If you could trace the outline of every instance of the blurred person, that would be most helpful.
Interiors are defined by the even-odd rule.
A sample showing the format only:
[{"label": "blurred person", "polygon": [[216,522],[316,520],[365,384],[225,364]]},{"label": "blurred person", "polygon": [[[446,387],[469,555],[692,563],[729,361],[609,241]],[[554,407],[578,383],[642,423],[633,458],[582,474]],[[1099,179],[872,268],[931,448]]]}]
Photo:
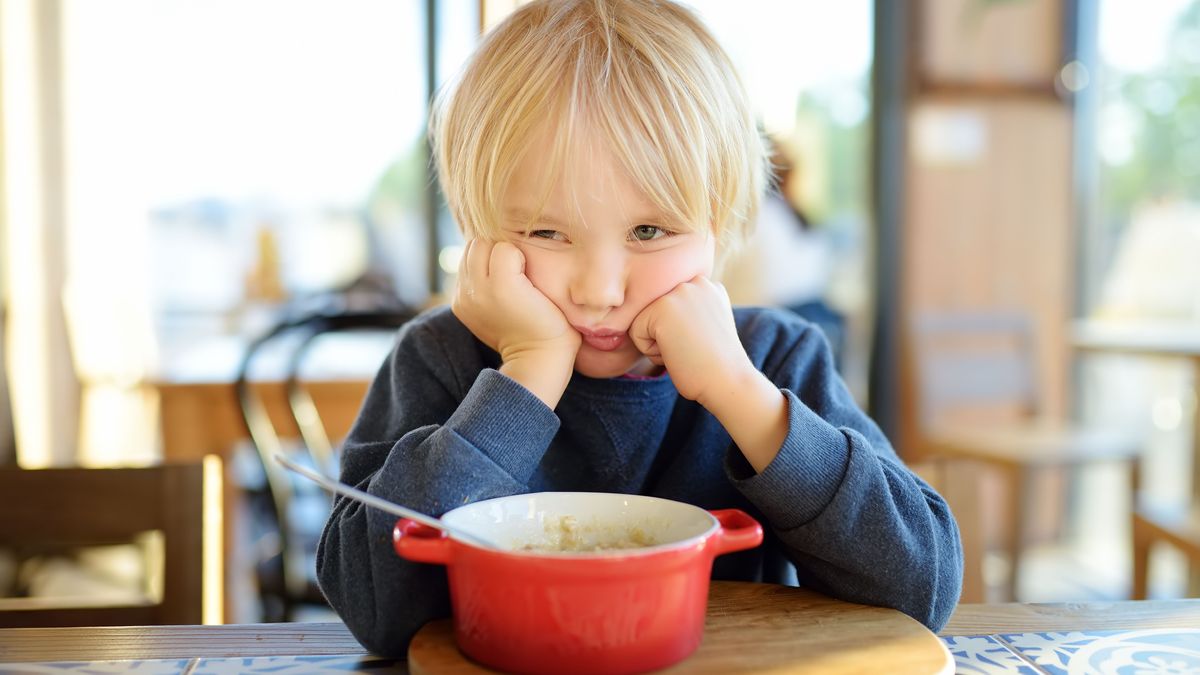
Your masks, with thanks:
[{"label": "blurred person", "polygon": [[733,288],[731,294],[737,302],[785,308],[817,324],[829,340],[837,366],[841,365],[846,342],[844,317],[825,301],[833,269],[833,251],[828,237],[814,228],[810,218],[792,201],[797,174],[794,162],[780,140],[769,138],[772,179],[762,200],[753,234],[745,246],[727,266],[725,276]]},{"label": "blurred person", "polygon": [[[737,74],[714,38],[690,11],[665,0],[537,0],[518,9],[488,35],[435,105],[431,131],[443,191],[467,242],[451,306],[432,309],[405,325],[373,384],[344,446],[341,479],[378,496],[436,516],[468,502],[539,491],[593,491],[652,495],[709,508],[741,508],[766,525],[763,546],[714,561],[713,578],[800,584],[840,599],[898,609],[936,630],[947,621],[961,591],[962,551],[957,527],[944,500],[904,465],[878,427],[857,405],[835,369],[828,343],[810,322],[780,309],[734,307],[712,272],[753,222],[765,179],[765,152]],[[356,638],[373,653],[402,655],[422,624],[451,613],[446,568],[401,560],[392,547],[393,516],[338,497],[323,534],[316,564],[322,590]]]}]

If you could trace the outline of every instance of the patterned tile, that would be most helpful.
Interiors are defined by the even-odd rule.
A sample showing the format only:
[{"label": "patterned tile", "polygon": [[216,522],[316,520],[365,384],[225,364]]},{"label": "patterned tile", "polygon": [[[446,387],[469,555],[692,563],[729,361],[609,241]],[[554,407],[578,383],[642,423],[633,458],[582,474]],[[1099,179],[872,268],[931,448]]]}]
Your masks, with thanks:
[{"label": "patterned tile", "polygon": [[405,661],[365,655],[337,655],[333,656],[281,656],[245,658],[207,658],[168,660],[47,662],[35,663],[0,663],[0,675],[107,675],[115,673],[141,675],[224,675],[270,673],[274,675],[310,675],[326,673],[408,673]]},{"label": "patterned tile", "polygon": [[993,636],[979,635],[981,636],[957,636],[941,638],[946,645],[955,661],[957,675],[986,675],[1019,673],[1023,675],[1039,675],[1039,671],[1033,668]]},{"label": "patterned tile", "polygon": [[1070,663],[1076,653],[1099,636],[1099,632],[1070,631],[1072,632],[1053,632],[1005,634],[997,636],[1013,650],[1045,672],[1054,675],[1066,675]]},{"label": "patterned tile", "polygon": [[88,661],[41,662],[37,663],[0,663],[0,675],[60,675],[64,673],[94,675],[106,675],[112,673],[143,675],[177,675],[186,671],[193,659],[162,659],[158,660]]},{"label": "patterned tile", "polygon": [[1152,629],[1129,631],[1097,631],[1006,634],[998,636],[1014,650],[1052,675],[1073,675],[1077,673],[1136,673],[1140,675],[1200,675],[1200,629]]},{"label": "patterned tile", "polygon": [[340,655],[336,656],[283,656],[244,658],[203,658],[191,675],[228,675],[270,673],[276,675],[309,675],[319,673],[408,673],[405,660],[389,659],[367,655]]}]

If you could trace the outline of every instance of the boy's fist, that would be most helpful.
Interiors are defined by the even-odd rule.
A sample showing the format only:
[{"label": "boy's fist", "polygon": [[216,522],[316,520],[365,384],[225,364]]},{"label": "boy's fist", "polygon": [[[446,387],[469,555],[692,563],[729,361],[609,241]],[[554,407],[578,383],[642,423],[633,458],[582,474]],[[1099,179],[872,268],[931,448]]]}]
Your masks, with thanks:
[{"label": "boy's fist", "polygon": [[738,337],[730,300],[724,287],[701,275],[679,285],[647,306],[633,321],[629,333],[636,347],[654,363],[665,366],[681,396],[707,406],[705,402],[727,393],[726,389],[742,375],[755,370]]},{"label": "boy's fist", "polygon": [[511,243],[471,239],[466,245],[451,306],[453,313],[482,341],[500,354],[503,362],[542,354],[569,355],[572,364],[581,342],[581,336],[570,325],[563,314],[525,275],[525,259],[523,253]]}]

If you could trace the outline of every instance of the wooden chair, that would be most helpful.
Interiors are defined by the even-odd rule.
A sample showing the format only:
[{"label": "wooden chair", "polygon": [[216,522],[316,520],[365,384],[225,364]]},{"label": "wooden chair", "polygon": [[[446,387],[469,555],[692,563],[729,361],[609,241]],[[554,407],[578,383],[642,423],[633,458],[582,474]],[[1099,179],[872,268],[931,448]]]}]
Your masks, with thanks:
[{"label": "wooden chair", "polygon": [[1133,557],[1133,582],[1132,599],[1147,599],[1149,590],[1149,566],[1151,550],[1156,543],[1167,544],[1182,552],[1187,559],[1189,571],[1189,589],[1194,593],[1196,578],[1200,570],[1200,504],[1193,504],[1185,508],[1163,508],[1142,497],[1138,502],[1132,515]]},{"label": "wooden chair", "polygon": [[[394,332],[416,315],[416,311],[402,307],[315,312],[281,322],[249,345],[239,366],[235,389],[249,436],[258,457],[264,478],[262,489],[246,489],[257,521],[260,555],[254,564],[264,622],[293,621],[299,607],[328,607],[317,583],[315,572],[316,547],[331,504],[329,496],[313,484],[292,475],[272,458],[281,451],[293,455],[294,460],[316,467],[324,473],[336,475],[339,461],[337,444],[327,434],[299,373],[314,342],[326,334],[360,331]],[[290,350],[286,363],[286,384],[290,409],[302,441],[297,447],[285,447],[263,404],[249,384],[251,366],[266,347],[290,340]]]},{"label": "wooden chair", "polygon": [[1020,562],[1030,523],[1031,484],[1034,473],[1054,468],[1070,469],[1106,461],[1130,465],[1134,477],[1140,453],[1140,438],[1126,433],[1063,423],[1043,417],[1034,361],[1032,326],[1028,317],[1015,313],[947,313],[919,315],[912,325],[922,456],[973,460],[1000,471],[1007,480],[1008,506],[1005,543],[1010,563],[1003,591],[1006,600],[1017,599]]},{"label": "wooden chair", "polygon": [[89,546],[132,543],[146,532],[160,531],[163,538],[163,579],[161,597],[147,596],[144,600],[125,604],[67,604],[52,598],[0,598],[0,627],[100,626],[127,625],[194,624],[202,623],[203,467],[198,463],[137,468],[94,469],[84,468],[25,469],[0,467],[0,549],[12,549],[22,556],[68,551]]}]

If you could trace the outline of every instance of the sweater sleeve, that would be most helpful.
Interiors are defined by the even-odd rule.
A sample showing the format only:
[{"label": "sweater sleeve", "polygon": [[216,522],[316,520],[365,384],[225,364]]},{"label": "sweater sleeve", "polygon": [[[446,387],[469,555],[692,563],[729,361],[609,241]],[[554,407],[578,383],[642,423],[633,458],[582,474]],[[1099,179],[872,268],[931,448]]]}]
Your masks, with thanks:
[{"label": "sweater sleeve", "polygon": [[[454,370],[450,364],[473,361],[468,355],[447,352],[447,341],[424,324],[402,328],[396,345],[371,386],[343,449],[341,480],[377,496],[437,516],[464,503],[529,491],[526,484],[559,427],[558,417],[525,388],[495,370],[485,368],[474,372]],[[322,592],[356,638],[369,650],[380,655],[403,657],[413,634],[427,621],[450,615],[445,567],[402,560],[393,549],[392,532],[396,517],[338,496],[322,534],[315,563]]]},{"label": "sweater sleeve", "polygon": [[782,327],[759,362],[765,374],[779,385],[789,405],[789,431],[775,460],[757,475],[735,447],[727,457],[727,469],[737,488],[760,510],[787,549],[801,584],[845,600],[899,609],[936,631],[944,625],[959,600],[962,574],[962,548],[956,523],[944,499],[905,466],[875,423],[858,407],[836,371],[828,344],[817,330],[800,323]]}]

